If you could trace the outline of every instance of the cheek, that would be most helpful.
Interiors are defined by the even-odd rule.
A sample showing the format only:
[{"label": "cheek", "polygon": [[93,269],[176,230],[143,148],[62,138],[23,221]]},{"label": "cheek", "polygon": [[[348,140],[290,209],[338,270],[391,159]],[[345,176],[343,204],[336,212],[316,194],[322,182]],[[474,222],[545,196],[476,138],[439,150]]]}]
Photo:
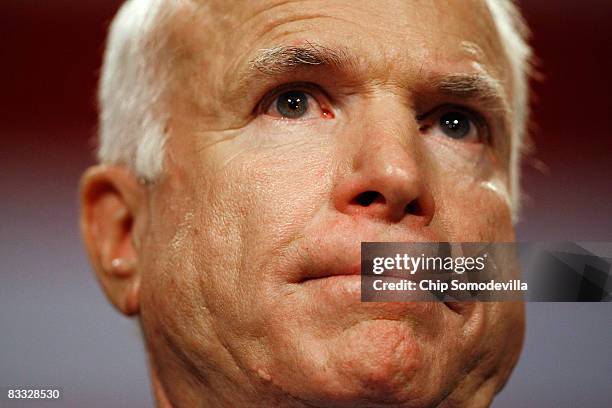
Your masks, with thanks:
[{"label": "cheek", "polygon": [[478,338],[480,343],[474,350],[478,350],[478,354],[473,357],[481,360],[479,371],[484,372],[494,370],[498,372],[502,384],[506,381],[517,362],[523,345],[525,330],[525,315],[524,304],[520,302],[486,302],[480,305],[484,308],[482,315],[483,320],[482,333]]},{"label": "cheek", "polygon": [[[240,224],[240,238],[246,248],[254,248],[259,253],[265,253],[262,248],[275,249],[294,239],[323,206],[333,177],[333,166],[329,159],[331,146],[308,136],[307,131],[302,135],[296,131],[282,142],[277,140],[277,134],[260,137],[259,132],[252,135],[247,132],[235,141],[217,149],[215,161],[222,163],[217,170],[221,177],[213,177],[214,193],[207,198],[231,223]],[[207,208],[202,208],[202,216],[206,217]]]},{"label": "cheek", "polygon": [[[227,333],[235,333],[261,326],[256,320],[261,314],[252,314],[253,305],[267,300],[266,292],[283,282],[282,273],[270,274],[270,270],[283,269],[272,267],[286,248],[301,236],[306,224],[312,220],[324,204],[333,173],[328,146],[311,138],[298,138],[281,143],[272,143],[271,136],[262,141],[256,135],[244,134],[206,149],[195,149],[200,156],[174,164],[179,167],[168,172],[175,187],[165,195],[172,197],[187,197],[190,228],[177,236],[165,236],[166,242],[187,242],[189,251],[180,255],[175,267],[185,276],[176,283],[199,289],[198,295],[185,297],[179,301],[198,309],[204,302],[207,311]],[[172,257],[170,244],[163,254],[168,259]]]},{"label": "cheek", "polygon": [[436,217],[432,223],[442,229],[451,241],[475,242],[479,241],[500,242],[514,241],[514,231],[512,221],[511,201],[507,187],[507,173],[500,169],[498,164],[490,160],[484,151],[460,151],[429,141],[426,162],[429,169],[427,183],[430,187],[436,203]]},{"label": "cheek", "polygon": [[475,182],[465,186],[453,186],[456,190],[445,197],[447,218],[452,221],[453,229],[451,236],[454,240],[466,242],[510,242],[514,241],[514,233],[510,208],[505,198],[496,192],[483,187],[481,183]]},{"label": "cheek", "polygon": [[222,173],[216,174],[217,178],[203,177],[197,172],[190,173],[183,169],[173,169],[158,189],[152,203],[152,221],[142,250],[146,257],[143,264],[143,278],[141,290],[141,314],[142,324],[149,347],[155,355],[162,376],[173,371],[176,363],[193,374],[203,376],[214,367],[225,367],[231,365],[231,359],[219,335],[224,336],[242,332],[244,321],[237,316],[247,315],[235,306],[246,303],[239,289],[236,271],[240,264],[244,245],[242,240],[245,222],[248,217],[244,210],[249,207],[250,200],[247,192],[236,190],[228,177],[221,178]]},{"label": "cheek", "polygon": [[178,210],[176,201],[173,207],[175,211],[153,213],[153,217],[164,222],[152,222],[149,237],[144,247],[147,257],[143,265],[141,291],[141,322],[150,351],[156,356],[157,368],[162,378],[175,370],[176,360],[193,372],[205,372],[206,361],[219,361],[224,355],[214,338],[210,316],[206,311],[209,307],[204,303],[197,283],[200,278],[196,265],[195,236],[194,213],[185,209]]}]

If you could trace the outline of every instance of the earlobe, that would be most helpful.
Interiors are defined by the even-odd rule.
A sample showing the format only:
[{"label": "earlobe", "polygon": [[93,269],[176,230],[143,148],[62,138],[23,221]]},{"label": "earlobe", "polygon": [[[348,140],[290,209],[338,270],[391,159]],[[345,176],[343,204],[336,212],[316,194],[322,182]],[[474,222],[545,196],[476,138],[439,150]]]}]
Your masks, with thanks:
[{"label": "earlobe", "polygon": [[138,314],[140,305],[139,299],[140,289],[140,275],[138,274],[129,286],[126,294],[123,299],[124,303],[120,309],[124,314],[129,316]]},{"label": "earlobe", "polygon": [[146,197],[146,188],[130,170],[124,167],[100,165],[88,169],[81,179],[81,232],[92,264],[99,280],[109,300],[124,314],[131,315],[138,313],[140,280],[139,267],[139,242],[138,225],[142,225],[142,218],[146,217],[144,201]]}]

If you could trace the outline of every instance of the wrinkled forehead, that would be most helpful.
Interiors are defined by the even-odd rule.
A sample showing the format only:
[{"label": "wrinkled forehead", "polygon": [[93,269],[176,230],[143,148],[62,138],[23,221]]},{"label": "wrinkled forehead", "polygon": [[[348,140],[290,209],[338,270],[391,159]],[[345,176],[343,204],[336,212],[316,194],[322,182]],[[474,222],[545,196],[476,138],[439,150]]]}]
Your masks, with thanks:
[{"label": "wrinkled forehead", "polygon": [[[388,53],[396,52],[400,54],[409,47],[440,53],[462,50],[475,54],[485,62],[493,66],[503,64],[503,51],[485,0],[297,0],[293,1],[277,0],[230,1],[222,0],[198,0],[182,10],[181,17],[176,22],[183,41],[189,41],[202,53],[217,51],[213,55],[218,58],[222,56],[243,55],[256,47],[269,45],[284,37],[327,37],[328,41],[343,43],[363,42],[364,47],[376,45]],[[378,44],[372,44],[372,40],[378,40]]]}]

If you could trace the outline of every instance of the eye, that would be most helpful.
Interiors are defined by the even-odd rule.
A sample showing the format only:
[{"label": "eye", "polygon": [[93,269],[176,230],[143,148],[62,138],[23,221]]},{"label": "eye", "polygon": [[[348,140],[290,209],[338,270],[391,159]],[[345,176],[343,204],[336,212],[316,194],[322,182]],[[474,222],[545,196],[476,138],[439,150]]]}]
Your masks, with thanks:
[{"label": "eye", "polygon": [[301,120],[322,118],[325,119],[334,118],[331,110],[325,107],[327,104],[327,100],[321,90],[317,89],[307,90],[309,91],[294,88],[274,92],[269,96],[265,98],[262,104],[262,110],[264,114],[274,117],[291,120]]},{"label": "eye", "polygon": [[422,122],[421,131],[447,137],[453,139],[466,142],[477,143],[487,142],[488,138],[487,128],[479,115],[462,108],[446,107],[446,108],[434,110],[434,111],[418,118]]}]

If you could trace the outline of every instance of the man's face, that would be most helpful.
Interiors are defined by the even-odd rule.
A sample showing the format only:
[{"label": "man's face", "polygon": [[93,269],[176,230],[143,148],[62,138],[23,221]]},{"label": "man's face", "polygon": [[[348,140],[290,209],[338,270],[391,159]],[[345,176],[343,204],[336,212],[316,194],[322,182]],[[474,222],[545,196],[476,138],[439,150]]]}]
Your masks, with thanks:
[{"label": "man's face", "polygon": [[512,102],[510,68],[483,1],[294,1],[205,2],[196,8],[185,7],[170,22],[168,55],[176,69],[171,93],[166,96],[168,119],[165,174],[149,191],[148,219],[139,250],[141,319],[155,369],[171,401],[191,398],[186,388],[215,389],[214,404],[260,398],[262,405],[367,406],[404,403],[408,406],[483,404],[502,386],[518,356],[522,339],[523,306],[509,303],[469,304],[451,308],[443,303],[360,303],[360,241],[514,241],[508,195],[511,122],[507,107]]}]

